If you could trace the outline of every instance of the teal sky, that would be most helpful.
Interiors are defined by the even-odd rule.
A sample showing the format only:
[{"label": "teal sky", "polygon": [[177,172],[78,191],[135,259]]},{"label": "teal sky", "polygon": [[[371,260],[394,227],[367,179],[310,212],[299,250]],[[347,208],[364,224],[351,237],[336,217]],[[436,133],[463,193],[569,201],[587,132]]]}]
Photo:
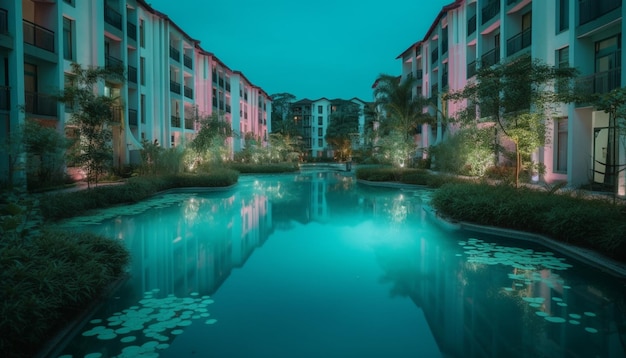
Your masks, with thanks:
[{"label": "teal sky", "polygon": [[300,98],[348,98],[357,97],[367,101],[372,100],[372,84],[380,73],[399,75],[401,70],[400,60],[394,59],[415,41],[421,40],[443,6],[453,0],[323,0],[309,1],[287,0],[226,0],[218,1],[196,0],[148,0],[153,8],[166,14],[190,36],[200,42],[203,49],[213,53],[232,69],[241,71],[254,84],[263,88],[268,94],[287,92]]}]

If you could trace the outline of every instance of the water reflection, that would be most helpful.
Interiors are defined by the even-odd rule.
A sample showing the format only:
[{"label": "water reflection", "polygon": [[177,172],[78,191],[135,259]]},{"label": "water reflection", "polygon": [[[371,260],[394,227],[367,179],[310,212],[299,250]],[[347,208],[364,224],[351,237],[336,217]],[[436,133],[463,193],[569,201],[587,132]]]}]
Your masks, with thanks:
[{"label": "water reflection", "polygon": [[[320,245],[329,241],[327,235],[342,233],[337,239],[346,241],[363,251],[372,253],[379,270],[377,286],[387,289],[391,297],[409,299],[423,314],[441,357],[524,357],[529,356],[624,357],[626,337],[624,284],[561,255],[529,243],[442,229],[421,208],[429,193],[423,191],[371,188],[358,185],[349,177],[334,173],[313,172],[306,174],[243,178],[236,190],[221,193],[167,194],[125,209],[121,214],[113,209],[67,223],[99,232],[125,241],[132,253],[131,279],[100,315],[102,319],[143,309],[142,302],[176,302],[187,307],[170,306],[167,330],[158,332],[152,328],[130,346],[122,344],[129,334],[119,337],[117,352],[127,349],[132,353],[149,343],[153,353],[157,346],[165,349],[188,324],[181,314],[207,318],[212,307],[198,307],[212,297],[235,271],[243,268],[256,251],[278,234],[320,236]],[[86,353],[97,344],[93,340],[73,343],[69,351]],[[322,261],[336,255],[347,263],[355,253],[330,248]],[[286,258],[281,251],[274,251],[273,256],[261,259],[266,267]],[[414,350],[425,344],[423,337],[417,337]],[[84,327],[91,334],[100,322]],[[351,325],[359,330],[362,316]],[[327,275],[325,285],[331,286],[333,278]],[[144,329],[158,323],[146,320]],[[292,245],[303,237],[292,237]],[[149,316],[145,319],[159,320],[158,316]]]}]

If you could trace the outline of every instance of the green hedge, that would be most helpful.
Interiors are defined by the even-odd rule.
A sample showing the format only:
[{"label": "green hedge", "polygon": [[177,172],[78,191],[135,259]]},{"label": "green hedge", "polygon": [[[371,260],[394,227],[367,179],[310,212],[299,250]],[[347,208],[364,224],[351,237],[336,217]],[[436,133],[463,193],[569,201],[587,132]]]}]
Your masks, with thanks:
[{"label": "green hedge", "polygon": [[248,174],[249,173],[284,173],[295,172],[299,171],[299,167],[297,163],[283,163],[261,164],[239,163],[229,163],[228,168],[238,171],[240,173]]},{"label": "green hedge", "polygon": [[81,214],[88,210],[141,201],[160,191],[174,188],[191,187],[226,187],[236,184],[238,180],[238,173],[230,169],[219,169],[207,174],[197,175],[187,174],[151,177],[145,176],[130,178],[124,184],[100,186],[87,190],[71,192],[45,194],[39,200],[41,213],[46,220],[56,220],[76,216]]},{"label": "green hedge", "polygon": [[406,184],[421,185],[433,188],[437,188],[446,183],[460,180],[455,177],[442,174],[435,174],[425,169],[403,168],[385,166],[381,167],[364,167],[356,169],[356,175],[357,179],[378,182],[397,182]]},{"label": "green hedge", "polygon": [[626,260],[626,207],[612,204],[604,200],[556,194],[525,188],[517,188],[507,185],[497,185],[461,183],[450,183],[443,186],[435,192],[431,203],[438,212],[451,219],[479,224],[513,229],[545,235],[556,240],[592,249],[620,260]]},{"label": "green hedge", "polygon": [[79,314],[108,286],[122,276],[129,261],[129,253],[121,242],[87,233],[53,232],[48,231],[27,240],[4,238],[0,243],[0,318],[0,350],[4,357],[31,357],[60,328]]}]

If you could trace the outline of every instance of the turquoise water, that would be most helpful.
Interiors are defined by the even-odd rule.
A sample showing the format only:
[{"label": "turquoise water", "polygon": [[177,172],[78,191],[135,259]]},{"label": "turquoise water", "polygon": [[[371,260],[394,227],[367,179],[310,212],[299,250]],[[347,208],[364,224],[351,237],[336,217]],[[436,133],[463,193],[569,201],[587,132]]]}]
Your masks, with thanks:
[{"label": "turquoise water", "polygon": [[236,188],[221,192],[162,194],[138,205],[109,209],[63,223],[67,226],[100,233],[123,241],[133,253],[129,279],[95,312],[58,356],[75,357],[505,357],[623,357],[626,345],[626,302],[624,282],[556,252],[528,242],[455,230],[424,212],[430,191],[368,187],[354,182],[354,178],[333,172],[312,172],[295,175],[242,177]]}]

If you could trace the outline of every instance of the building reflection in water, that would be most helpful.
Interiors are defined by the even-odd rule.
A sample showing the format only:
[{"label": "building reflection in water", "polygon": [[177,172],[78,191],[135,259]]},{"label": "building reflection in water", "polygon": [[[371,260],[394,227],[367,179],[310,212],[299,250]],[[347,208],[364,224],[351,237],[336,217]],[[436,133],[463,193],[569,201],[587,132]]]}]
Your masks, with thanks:
[{"label": "building reflection in water", "polygon": [[102,224],[101,233],[118,233],[118,238],[126,241],[133,254],[131,273],[134,286],[141,285],[143,292],[157,288],[164,294],[186,297],[195,292],[205,295],[212,295],[235,269],[243,266],[257,248],[261,247],[275,230],[287,230],[295,223],[328,222],[339,217],[355,227],[365,217],[398,232],[406,230],[407,222],[418,221],[418,225],[412,226],[410,238],[393,244],[373,245],[378,263],[382,269],[381,284],[390,285],[390,295],[410,298],[422,310],[442,354],[451,357],[525,357],[530,356],[623,357],[626,343],[625,289],[607,277],[538,246],[528,245],[529,249],[518,249],[519,241],[432,228],[438,224],[428,217],[422,207],[427,192],[357,187],[352,179],[338,174],[313,172],[307,175],[253,180],[233,191],[207,194],[188,194],[174,204],[150,204],[158,208],[143,215],[121,216],[109,224]]}]

